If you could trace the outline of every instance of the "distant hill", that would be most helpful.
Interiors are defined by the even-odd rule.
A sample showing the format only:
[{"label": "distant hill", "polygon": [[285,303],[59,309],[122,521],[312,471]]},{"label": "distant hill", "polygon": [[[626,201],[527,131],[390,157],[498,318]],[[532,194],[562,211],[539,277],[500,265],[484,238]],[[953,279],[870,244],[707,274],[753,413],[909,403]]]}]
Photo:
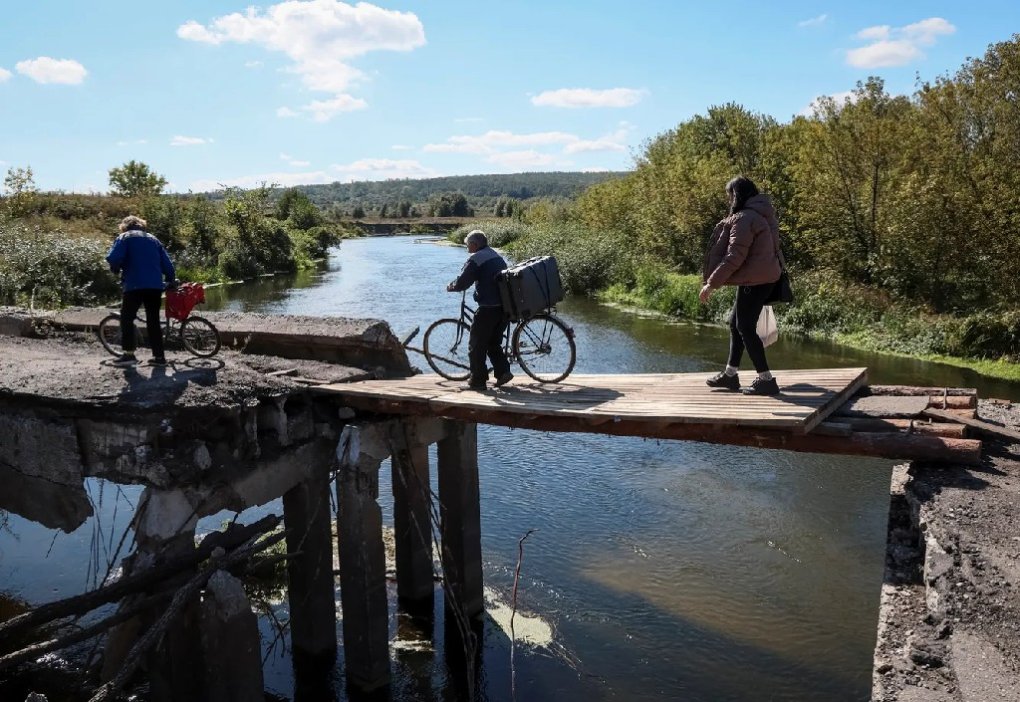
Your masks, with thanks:
[{"label": "distant hill", "polygon": [[377,210],[384,205],[394,207],[402,200],[419,207],[436,194],[462,192],[476,211],[491,207],[500,196],[524,200],[535,198],[574,199],[590,185],[626,175],[622,172],[537,172],[530,173],[454,176],[422,179],[402,179],[296,186],[320,207],[348,208],[357,205],[362,206],[367,212]]}]

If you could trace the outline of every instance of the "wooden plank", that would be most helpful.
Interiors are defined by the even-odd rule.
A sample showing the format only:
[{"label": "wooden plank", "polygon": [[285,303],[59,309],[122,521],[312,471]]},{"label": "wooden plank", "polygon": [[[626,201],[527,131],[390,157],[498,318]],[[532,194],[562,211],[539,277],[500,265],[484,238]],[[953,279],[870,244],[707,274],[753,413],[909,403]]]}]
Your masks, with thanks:
[{"label": "wooden plank", "polygon": [[823,421],[842,401],[866,383],[866,369],[854,368],[775,372],[783,392],[777,397],[748,396],[714,390],[703,383],[712,373],[662,374],[572,375],[567,382],[551,385],[523,382],[483,393],[463,390],[463,384],[423,375],[394,381],[368,381],[320,386],[315,391],[343,395],[352,408],[427,416],[427,414],[485,422],[491,413],[515,413],[536,417],[570,416],[601,425],[624,420],[659,425],[672,423],[770,427],[803,432]]},{"label": "wooden plank", "polygon": [[946,411],[934,409],[928,409],[923,412],[925,416],[959,423],[983,433],[1007,439],[1016,442],[1020,442],[1020,432],[976,419],[963,417],[958,414]]}]

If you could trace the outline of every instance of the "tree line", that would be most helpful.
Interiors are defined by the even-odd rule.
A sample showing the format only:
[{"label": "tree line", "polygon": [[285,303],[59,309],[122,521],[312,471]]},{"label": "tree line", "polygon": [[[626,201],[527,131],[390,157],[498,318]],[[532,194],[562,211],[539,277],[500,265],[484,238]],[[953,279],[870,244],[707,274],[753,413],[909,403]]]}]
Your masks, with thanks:
[{"label": "tree line", "polygon": [[920,83],[913,96],[890,95],[879,77],[859,83],[848,99],[819,99],[812,114],[783,123],[733,104],[714,107],[647,142],[632,174],[588,188],[575,205],[575,217],[589,228],[623,231],[635,251],[645,251],[683,272],[698,272],[711,229],[727,209],[722,186],[731,175],[746,174],[772,195],[779,210],[787,255],[796,271],[815,272],[873,290],[902,302],[921,303],[940,313],[1015,309],[1020,291],[1020,171],[1015,167],[1020,153],[1020,38],[990,46],[984,57],[969,60],[957,73]]}]

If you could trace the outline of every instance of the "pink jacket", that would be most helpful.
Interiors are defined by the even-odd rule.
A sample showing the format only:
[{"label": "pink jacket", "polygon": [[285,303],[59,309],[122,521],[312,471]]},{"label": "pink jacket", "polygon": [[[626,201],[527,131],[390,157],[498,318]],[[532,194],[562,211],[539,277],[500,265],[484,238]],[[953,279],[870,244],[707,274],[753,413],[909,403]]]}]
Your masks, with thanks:
[{"label": "pink jacket", "polygon": [[721,221],[715,228],[703,269],[703,280],[713,289],[728,285],[760,285],[777,281],[782,273],[778,256],[779,240],[778,222],[773,205],[768,195],[760,194],[749,199],[745,208]]}]

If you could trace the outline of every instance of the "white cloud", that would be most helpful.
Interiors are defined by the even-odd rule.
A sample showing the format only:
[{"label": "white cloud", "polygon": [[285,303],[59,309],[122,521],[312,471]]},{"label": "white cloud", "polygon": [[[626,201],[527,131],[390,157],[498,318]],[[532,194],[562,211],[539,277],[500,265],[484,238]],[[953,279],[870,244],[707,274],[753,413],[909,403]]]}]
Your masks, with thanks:
[{"label": "white cloud", "polygon": [[555,162],[555,158],[551,155],[538,152],[534,150],[522,150],[520,151],[512,151],[493,154],[487,157],[486,161],[508,168],[514,169],[549,166]]},{"label": "white cloud", "polygon": [[414,147],[407,145],[399,144],[395,144],[391,146],[391,150],[398,151],[410,151],[414,149]]},{"label": "white cloud", "polygon": [[170,145],[173,146],[193,146],[209,144],[213,143],[215,141],[211,138],[193,137],[177,135],[172,138]]},{"label": "white cloud", "polygon": [[313,120],[319,122],[326,122],[339,113],[358,110],[366,108],[367,104],[364,100],[345,94],[340,94],[329,100],[322,101],[316,100],[299,108],[304,112],[310,114]]},{"label": "white cloud", "polygon": [[230,178],[220,180],[210,179],[204,179],[193,181],[190,186],[190,190],[197,192],[206,192],[218,190],[224,187],[255,188],[263,184],[274,185],[285,187],[307,184],[314,184],[331,183],[337,180],[335,176],[325,171],[297,172],[275,172]]},{"label": "white cloud", "polygon": [[476,123],[483,122],[485,119],[478,117],[460,117],[453,120],[454,123]]},{"label": "white cloud", "polygon": [[276,112],[277,116],[283,118],[292,118],[300,116],[300,113],[288,107],[279,107]]},{"label": "white cloud", "polygon": [[280,153],[280,158],[286,162],[292,167],[299,168],[305,168],[311,165],[309,161],[296,159],[288,154],[284,153]]},{"label": "white cloud", "polygon": [[243,13],[234,13],[215,18],[207,26],[192,20],[178,27],[177,34],[182,39],[215,45],[231,42],[258,45],[269,51],[284,53],[292,62],[287,70],[300,76],[305,87],[313,91],[333,93],[333,100],[322,101],[320,106],[306,105],[302,110],[316,120],[325,121],[342,112],[365,107],[365,102],[346,94],[350,87],[366,78],[361,71],[351,65],[349,61],[372,51],[410,51],[425,44],[424,27],[414,13],[387,10],[365,2],[352,5],[336,0],[286,0],[262,10],[251,6]]},{"label": "white cloud", "polygon": [[246,68],[252,69],[261,67],[264,65],[263,61],[255,60],[245,61],[244,66]]},{"label": "white cloud", "polygon": [[349,164],[337,164],[330,166],[331,170],[340,175],[333,180],[375,180],[434,177],[440,175],[436,170],[426,166],[415,160],[401,160],[374,158],[357,160]]},{"label": "white cloud", "polygon": [[848,102],[852,103],[856,102],[858,96],[856,92],[852,91],[844,91],[822,96],[818,96],[797,114],[800,116],[809,117],[813,115],[823,99],[830,99],[838,106],[843,106]]},{"label": "white cloud", "polygon": [[821,14],[821,15],[805,20],[797,22],[797,26],[803,28],[820,26],[824,24],[828,21],[828,14]]},{"label": "white cloud", "polygon": [[74,85],[81,84],[87,75],[87,71],[82,64],[74,60],[66,59],[55,59],[48,57],[40,57],[35,59],[26,60],[18,62],[15,67],[17,72],[27,76],[40,84],[57,84]]},{"label": "white cloud", "polygon": [[531,99],[532,104],[538,106],[567,108],[626,107],[637,104],[646,94],[645,90],[626,88],[619,88],[600,90],[579,88],[575,89],[561,89],[543,92]]},{"label": "white cloud", "polygon": [[121,140],[116,143],[117,146],[125,146],[144,145],[148,143],[148,139],[138,139],[134,140]]},{"label": "white cloud", "polygon": [[892,28],[888,25],[879,25],[866,28],[859,31],[854,37],[865,40],[878,41],[883,41],[889,38]]},{"label": "white cloud", "polygon": [[12,75],[12,73],[4,68],[0,67],[0,84],[10,79]]},{"label": "white cloud", "polygon": [[933,46],[939,37],[954,34],[956,27],[941,17],[932,17],[901,27],[891,27],[887,25],[872,26],[861,30],[856,34],[856,38],[872,42],[868,45],[847,51],[846,61],[849,65],[860,68],[871,68],[901,66],[924,57],[922,47]]}]

